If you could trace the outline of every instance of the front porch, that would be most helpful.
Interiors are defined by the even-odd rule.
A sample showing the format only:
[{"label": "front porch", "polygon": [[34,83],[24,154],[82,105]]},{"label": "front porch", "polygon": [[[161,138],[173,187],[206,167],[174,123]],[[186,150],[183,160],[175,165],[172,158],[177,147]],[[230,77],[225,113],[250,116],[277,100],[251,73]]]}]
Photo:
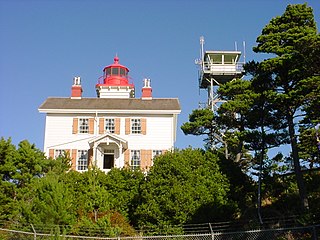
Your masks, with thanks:
[{"label": "front porch", "polygon": [[128,142],[114,134],[108,133],[96,137],[92,139],[88,142],[90,147],[88,159],[88,167],[93,167],[93,166],[97,167],[101,170],[107,172],[114,168],[123,168],[125,165],[124,153],[128,148]]}]

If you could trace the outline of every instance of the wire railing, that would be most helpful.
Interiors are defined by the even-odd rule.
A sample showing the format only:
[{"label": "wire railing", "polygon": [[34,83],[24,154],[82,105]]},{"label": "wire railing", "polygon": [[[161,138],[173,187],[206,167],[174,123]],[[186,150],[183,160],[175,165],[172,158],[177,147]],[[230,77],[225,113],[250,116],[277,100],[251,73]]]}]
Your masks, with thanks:
[{"label": "wire railing", "polygon": [[0,228],[0,239],[6,240],[21,239],[31,239],[35,240],[46,239],[89,239],[97,239],[120,240],[172,240],[170,239],[179,240],[225,240],[234,239],[257,240],[273,240],[271,239],[282,240],[286,239],[295,240],[314,240],[319,239],[319,235],[320,225],[313,225],[315,226],[301,227],[286,228],[270,229],[258,229],[245,231],[229,232],[214,232],[210,234],[194,234],[176,235],[154,236],[143,236],[139,235],[130,237],[118,237],[112,238],[107,236],[103,237],[99,236],[79,236],[56,233],[44,233],[30,232]]}]

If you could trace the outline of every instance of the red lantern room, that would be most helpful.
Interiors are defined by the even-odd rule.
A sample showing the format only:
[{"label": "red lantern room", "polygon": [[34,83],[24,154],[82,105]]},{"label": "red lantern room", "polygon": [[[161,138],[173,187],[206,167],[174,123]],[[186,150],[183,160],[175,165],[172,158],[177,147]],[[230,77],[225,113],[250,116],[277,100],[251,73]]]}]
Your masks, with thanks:
[{"label": "red lantern room", "polygon": [[128,68],[120,64],[119,63],[119,58],[116,56],[114,59],[114,63],[104,68],[103,73],[104,73],[103,78],[103,85],[112,86],[133,86],[133,84],[129,84],[128,74],[129,70]]},{"label": "red lantern room", "polygon": [[[128,68],[120,64],[119,63],[119,58],[116,56],[114,59],[114,63],[108,66],[103,69],[103,76],[102,78],[96,86],[98,97],[132,97],[134,94],[134,84],[130,83],[129,82],[129,78],[128,74],[129,70]],[[123,92],[131,93],[128,95]],[[117,89],[117,91],[114,90]]]}]

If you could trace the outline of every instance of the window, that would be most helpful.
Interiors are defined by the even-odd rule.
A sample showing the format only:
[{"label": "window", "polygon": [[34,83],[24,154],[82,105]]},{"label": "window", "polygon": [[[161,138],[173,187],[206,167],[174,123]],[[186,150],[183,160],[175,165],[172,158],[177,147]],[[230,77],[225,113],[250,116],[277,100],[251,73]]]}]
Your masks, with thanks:
[{"label": "window", "polygon": [[151,165],[153,166],[154,161],[153,161],[155,157],[160,155],[164,152],[161,150],[153,150],[152,152],[152,156]]},{"label": "window", "polygon": [[106,132],[115,133],[115,120],[113,119],[107,119],[109,118],[105,119],[105,130]]},{"label": "window", "polygon": [[65,152],[65,150],[61,149],[55,149],[54,156],[55,159],[59,157],[63,157]]},{"label": "window", "polygon": [[78,150],[77,168],[77,170],[87,170],[88,162],[88,151],[86,150]]},{"label": "window", "polygon": [[131,163],[130,165],[132,170],[140,169],[140,165],[141,159],[140,154],[140,150],[131,150]]},{"label": "window", "polygon": [[131,119],[131,133],[134,134],[141,134],[141,119]]},{"label": "window", "polygon": [[125,69],[121,68],[120,69],[120,74],[121,76],[125,76]]},{"label": "window", "polygon": [[80,118],[79,121],[79,133],[89,133],[89,119],[87,118]]},{"label": "window", "polygon": [[107,68],[106,71],[107,76],[110,76],[111,74],[111,68]]},{"label": "window", "polygon": [[111,75],[119,75],[119,68],[112,68],[112,70],[110,71],[112,71]]},{"label": "window", "polygon": [[162,150],[153,150],[152,155],[152,159],[153,159],[157,156],[162,154]]}]

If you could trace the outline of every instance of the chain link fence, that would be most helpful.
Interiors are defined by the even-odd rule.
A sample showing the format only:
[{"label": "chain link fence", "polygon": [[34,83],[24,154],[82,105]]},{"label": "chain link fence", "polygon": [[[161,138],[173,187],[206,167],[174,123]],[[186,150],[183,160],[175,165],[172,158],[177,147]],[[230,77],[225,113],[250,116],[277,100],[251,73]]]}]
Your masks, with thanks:
[{"label": "chain link fence", "polygon": [[59,232],[53,233],[43,233],[20,231],[16,230],[12,230],[0,228],[0,240],[17,240],[24,239],[28,240],[57,239],[61,240],[90,239],[97,239],[120,240],[239,240],[274,240],[272,239],[279,240],[315,240],[319,238],[320,225],[315,225],[313,226],[304,227],[286,228],[271,229],[255,230],[244,231],[228,232],[215,232],[204,234],[173,235],[163,236],[145,236],[123,237],[109,238],[111,237],[83,236],[79,236],[60,234]]}]

